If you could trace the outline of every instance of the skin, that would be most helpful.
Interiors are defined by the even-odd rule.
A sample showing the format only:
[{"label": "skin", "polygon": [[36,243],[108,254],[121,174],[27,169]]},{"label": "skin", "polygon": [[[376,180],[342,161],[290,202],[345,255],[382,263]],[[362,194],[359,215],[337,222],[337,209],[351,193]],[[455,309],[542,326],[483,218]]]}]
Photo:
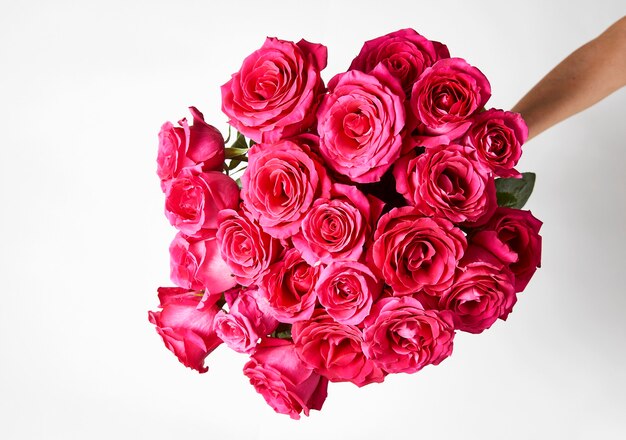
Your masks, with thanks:
[{"label": "skin", "polygon": [[529,140],[551,127],[573,115],[586,109],[626,85],[626,16],[620,19],[599,36],[576,50],[561,62],[540,81],[513,107],[512,111],[521,113],[529,128]]}]

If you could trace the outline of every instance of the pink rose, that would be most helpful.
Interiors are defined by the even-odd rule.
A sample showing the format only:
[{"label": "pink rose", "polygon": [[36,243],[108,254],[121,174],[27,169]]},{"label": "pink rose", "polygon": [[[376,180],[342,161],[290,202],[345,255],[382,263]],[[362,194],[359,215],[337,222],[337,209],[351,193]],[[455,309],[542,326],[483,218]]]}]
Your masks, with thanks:
[{"label": "pink rose", "polygon": [[205,289],[211,293],[220,293],[235,286],[236,281],[225,261],[221,258],[214,230],[205,230],[203,236],[194,238],[178,233],[170,245],[170,257],[171,279],[176,285],[188,289],[200,290]]},{"label": "pink rose", "polygon": [[438,42],[431,41],[422,36],[412,29],[403,29],[365,42],[358,56],[352,61],[349,70],[357,70],[367,73],[371,72],[379,63],[383,64],[393,76],[399,80],[406,94],[410,94],[412,86],[426,68],[431,66],[440,59],[449,57],[450,55],[446,46]]},{"label": "pink rose", "polygon": [[478,158],[484,166],[492,171],[497,175],[504,177],[514,177],[520,175],[514,168],[522,153],[522,144],[526,141],[528,134],[528,129],[520,114],[496,109],[490,109],[474,116],[472,123],[464,138],[464,143],[476,149]]},{"label": "pink rose", "polygon": [[334,184],[331,189],[330,199],[325,198],[316,200],[303,219],[301,225],[301,229],[292,239],[294,247],[300,251],[303,257],[309,264],[314,265],[320,262],[328,264],[334,260],[357,260],[361,257],[365,243],[383,208],[383,202],[372,196],[366,196],[356,188],[350,185]]},{"label": "pink rose", "polygon": [[390,373],[413,373],[430,364],[437,365],[452,353],[454,333],[452,317],[449,312],[440,312],[433,310],[425,310],[419,301],[409,296],[384,298],[375,303],[371,313],[365,321],[363,349],[367,357],[371,359],[384,370]]},{"label": "pink rose", "polygon": [[394,167],[397,191],[403,195],[408,203],[418,207],[424,214],[444,217],[455,223],[471,223],[478,224],[487,220],[492,214],[497,206],[495,182],[490,174],[478,161],[473,148],[453,144],[434,147],[417,156],[412,152],[402,157]]},{"label": "pink rose", "polygon": [[351,382],[360,387],[372,383],[379,383],[384,381],[385,373],[363,354],[361,345],[363,341],[362,332],[356,326],[339,324],[322,309],[317,309],[310,320],[295,323],[292,328],[292,336],[298,356],[307,364],[317,372],[333,382]]},{"label": "pink rose", "polygon": [[259,291],[271,314],[279,321],[285,323],[291,323],[310,318],[316,305],[315,284],[319,276],[319,267],[314,267],[307,264],[298,251],[292,248],[286,251],[282,259],[271,266],[259,285]]},{"label": "pink rose", "polygon": [[452,312],[456,329],[472,333],[479,333],[488,328],[499,318],[505,320],[516,302],[516,298],[513,284],[514,278],[511,272],[494,256],[480,248],[470,246],[464,258],[460,264],[455,281],[450,290],[441,297],[438,308]]},{"label": "pink rose", "polygon": [[304,40],[296,44],[274,38],[267,38],[263,46],[245,59],[239,72],[233,74],[231,79],[221,87],[222,97],[222,110],[230,118],[229,123],[242,133],[256,142],[271,142],[303,132],[314,123],[315,112],[324,89],[320,73],[326,66],[327,50],[323,45],[310,43]]},{"label": "pink rose", "polygon": [[194,174],[188,170],[184,170],[175,178],[168,182],[166,189],[165,214],[171,224],[184,234],[191,236],[198,234],[203,229],[217,229],[217,215],[220,210],[236,208],[239,204],[239,188],[234,180],[220,172],[214,171],[198,174]]},{"label": "pink rose", "polygon": [[275,319],[261,311],[257,304],[257,294],[256,290],[245,290],[240,292],[228,312],[220,310],[215,318],[214,327],[217,334],[231,349],[241,353],[251,353],[255,348],[260,338],[274,331],[279,324]]},{"label": "pink rose", "polygon": [[541,263],[541,255],[542,239],[539,233],[542,222],[534,217],[530,211],[499,207],[488,222],[481,229],[470,236],[471,242],[488,250],[509,266],[515,277],[515,292],[523,291]]},{"label": "pink rose", "polygon": [[267,271],[270,265],[280,257],[282,248],[278,240],[274,239],[263,231],[261,227],[249,217],[245,211],[238,212],[233,210],[223,210],[218,214],[219,224],[216,236],[222,257],[234,275],[238,283],[248,286],[257,282]]},{"label": "pink rose", "polygon": [[329,82],[329,94],[325,95],[317,113],[318,121],[317,128],[320,135],[320,152],[329,168],[355,182],[364,183],[378,181],[399,156],[402,145],[405,121],[404,94],[398,82],[384,66],[380,65],[369,74],[353,70],[336,76]]},{"label": "pink rose", "polygon": [[255,220],[257,220],[265,232],[277,238],[288,238],[298,231],[301,222],[316,199],[329,197],[330,181],[323,166],[311,152],[309,148],[303,141],[298,144],[295,139],[281,141],[275,144],[256,144],[248,151],[248,166],[242,177],[242,198],[246,207]]},{"label": "pink rose", "polygon": [[391,286],[395,295],[408,295],[424,290],[435,295],[449,288],[453,281],[457,263],[463,257],[467,242],[463,232],[446,219],[425,217],[416,208],[410,207],[394,208],[380,218],[374,237],[374,242],[369,251],[368,258],[381,274],[386,283]]},{"label": "pink rose", "polygon": [[257,392],[261,394],[269,405],[278,413],[289,415],[293,419],[299,419],[302,412],[308,416],[311,409],[320,410],[327,396],[328,380],[315,372],[306,364],[298,358],[293,342],[282,339],[266,338],[260,343],[244,368],[243,372],[250,380]]},{"label": "pink rose", "polygon": [[159,134],[159,146],[157,160],[157,173],[162,182],[162,187],[165,191],[165,182],[176,177],[184,169],[192,169],[197,172],[206,171],[220,171],[223,165],[225,154],[224,140],[219,130],[205,122],[202,114],[194,107],[189,107],[190,111],[193,117],[193,125],[189,126],[185,118],[179,121],[180,127],[175,127],[169,122],[164,123]]},{"label": "pink rose", "polygon": [[162,338],[167,348],[174,353],[182,364],[203,374],[209,369],[204,366],[204,361],[209,354],[222,343],[213,330],[213,321],[219,309],[215,303],[220,298],[219,294],[206,297],[206,302],[200,301],[204,298],[202,293],[180,288],[168,288],[162,287],[158,289],[161,311],[149,312],[149,321],[156,326],[156,330]]},{"label": "pink rose", "polygon": [[321,271],[315,289],[319,301],[330,316],[340,323],[351,325],[359,325],[369,313],[373,302],[380,295],[382,288],[382,283],[366,265],[358,262],[350,261],[334,261]]},{"label": "pink rose", "polygon": [[[463,134],[471,123],[470,118],[478,111],[482,109],[491,95],[490,85],[486,77],[476,68],[468,64],[465,60],[458,58],[448,58],[437,61],[433,66],[426,69],[413,87],[409,106],[418,123],[418,133],[423,136],[416,141],[418,145],[430,146],[450,143]],[[427,136],[434,136],[431,140]]]}]

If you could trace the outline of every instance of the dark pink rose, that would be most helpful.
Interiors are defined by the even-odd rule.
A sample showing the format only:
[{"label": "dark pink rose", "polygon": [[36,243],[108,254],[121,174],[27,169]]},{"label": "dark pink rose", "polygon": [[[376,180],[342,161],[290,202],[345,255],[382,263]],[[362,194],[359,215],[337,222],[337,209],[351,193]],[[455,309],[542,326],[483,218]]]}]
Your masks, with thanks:
[{"label": "dark pink rose", "polygon": [[397,81],[384,66],[380,65],[369,74],[354,70],[337,75],[329,82],[329,94],[325,95],[317,114],[318,119],[317,128],[320,135],[320,152],[329,168],[355,182],[364,183],[378,181],[399,156],[402,145],[405,124],[404,93]]},{"label": "dark pink rose", "polygon": [[260,343],[244,368],[243,372],[250,380],[257,392],[261,394],[269,405],[278,413],[289,415],[293,419],[300,419],[300,412],[308,416],[311,409],[320,410],[327,396],[328,379],[321,376],[297,357],[293,342],[282,339],[266,338]]},{"label": "dark pink rose", "polygon": [[321,271],[315,289],[319,301],[330,316],[340,323],[358,326],[369,313],[373,302],[380,295],[383,283],[376,276],[367,265],[353,261],[334,261]]},{"label": "dark pink rose", "polygon": [[298,322],[293,325],[291,332],[298,356],[308,365],[320,374],[333,382],[351,382],[360,387],[372,383],[379,383],[384,381],[385,373],[363,354],[362,347],[363,338],[361,330],[357,326],[339,324],[322,309],[316,309],[314,314],[310,320]]},{"label": "dark pink rose", "polygon": [[470,119],[475,113],[483,108],[491,94],[490,84],[485,76],[476,68],[468,64],[465,60],[458,58],[448,58],[437,61],[432,67],[426,69],[413,87],[409,106],[418,123],[418,135],[424,135],[416,141],[418,145],[430,146],[450,143],[463,134],[471,123]]},{"label": "dark pink rose", "polygon": [[446,219],[425,217],[416,208],[410,207],[394,208],[380,218],[374,237],[374,242],[369,251],[368,258],[378,270],[385,281],[393,290],[395,295],[408,295],[424,290],[435,295],[449,288],[453,282],[456,266],[463,256],[467,243],[463,232]]},{"label": "dark pink rose", "polygon": [[219,226],[216,235],[222,257],[234,275],[238,283],[247,286],[256,283],[267,271],[270,265],[278,259],[282,251],[279,241],[264,232],[257,222],[253,221],[245,211],[223,210],[218,214]]},{"label": "dark pink rose", "polygon": [[220,210],[236,208],[239,204],[239,187],[233,179],[217,171],[195,174],[188,170],[184,170],[175,178],[169,181],[166,188],[165,214],[171,224],[184,234],[191,236],[201,233],[201,229],[217,229],[217,215]]},{"label": "dark pink rose", "polygon": [[316,199],[328,197],[330,190],[330,181],[323,166],[303,141],[299,144],[292,140],[283,140],[275,144],[256,144],[248,152],[248,166],[242,177],[242,199],[249,212],[259,223],[265,232],[277,238],[286,238],[296,234],[303,219]]},{"label": "dark pink rose", "polygon": [[523,291],[541,263],[541,255],[542,239],[539,233],[542,222],[534,217],[530,211],[499,207],[489,221],[479,231],[472,234],[470,238],[471,242],[488,250],[509,266],[515,277],[515,292]]},{"label": "dark pink rose", "polygon": [[383,208],[383,203],[378,199],[372,196],[366,196],[356,188],[350,185],[334,184],[331,189],[330,199],[317,199],[303,219],[301,225],[301,230],[292,237],[293,244],[301,253],[303,257],[309,264],[314,265],[320,262],[328,264],[334,260],[350,260],[357,261],[362,255],[364,246]]},{"label": "dark pink rose", "polygon": [[179,121],[180,128],[169,122],[164,123],[159,134],[159,144],[157,160],[157,173],[162,182],[162,186],[165,191],[165,182],[175,177],[184,169],[192,169],[197,172],[206,171],[220,171],[223,165],[225,154],[224,140],[219,130],[205,122],[202,114],[194,107],[189,107],[193,120],[193,125],[189,126],[185,118]]},{"label": "dark pink rose", "polygon": [[431,66],[440,59],[449,57],[450,55],[446,46],[440,43],[428,40],[412,29],[403,29],[365,42],[358,56],[352,61],[349,70],[357,70],[367,73],[371,72],[379,63],[383,64],[393,76],[399,80],[406,94],[410,94],[412,86],[426,68]]},{"label": "dark pink rose", "polygon": [[505,320],[515,304],[516,300],[513,275],[507,267],[491,254],[480,248],[470,246],[460,264],[455,281],[450,289],[440,299],[438,308],[452,312],[456,329],[472,333],[479,333],[488,328],[499,318]]},{"label": "dark pink rose", "polygon": [[224,342],[227,346],[236,351],[242,353],[251,353],[255,348],[260,338],[274,331],[279,324],[274,318],[260,310],[257,304],[258,294],[256,290],[249,289],[241,291],[230,307],[228,312],[220,310],[215,318],[214,327],[217,334]]},{"label": "dark pink rose", "polygon": [[320,268],[311,266],[304,260],[296,249],[292,248],[286,251],[282,259],[271,266],[259,285],[259,291],[271,314],[279,321],[285,323],[291,323],[310,318],[316,305],[315,284],[318,280]]},{"label": "dark pink rose", "polygon": [[363,349],[367,357],[371,359],[380,367],[388,373],[413,373],[430,364],[437,365],[452,353],[454,333],[454,329],[451,315],[448,311],[425,310],[420,302],[411,296],[384,298],[375,303],[371,313],[365,321]]},{"label": "dark pink rose", "polygon": [[239,72],[233,74],[231,79],[221,87],[222,97],[222,110],[230,119],[229,123],[239,131],[256,142],[271,142],[303,132],[314,123],[315,114],[324,86],[320,73],[326,66],[327,50],[323,45],[310,43],[304,40],[296,44],[274,38],[267,38],[263,46],[245,59]]},{"label": "dark pink rose", "polygon": [[487,220],[497,207],[495,183],[488,170],[483,167],[477,159],[474,148],[452,144],[430,148],[424,153],[417,156],[412,152],[402,157],[396,164],[393,172],[396,179],[396,190],[404,196],[408,203],[417,207],[425,214],[444,217],[455,223],[468,223],[479,224]]},{"label": "dark pink rose", "polygon": [[520,175],[514,168],[522,153],[522,145],[526,141],[528,134],[528,129],[520,114],[496,109],[490,109],[486,111],[476,114],[469,129],[464,137],[464,144],[474,147],[477,152],[477,157],[485,167],[502,177],[512,177]]},{"label": "dark pink rose", "polygon": [[222,342],[213,330],[213,321],[219,309],[216,304],[221,295],[205,296],[206,301],[202,301],[204,293],[180,288],[168,288],[162,287],[158,289],[161,311],[149,312],[149,321],[156,326],[156,330],[162,338],[167,348],[174,353],[182,364],[203,374],[209,369],[203,365],[206,358]]},{"label": "dark pink rose", "polygon": [[214,230],[205,230],[203,236],[194,238],[178,233],[170,245],[170,259],[171,279],[176,285],[188,289],[200,290],[205,289],[211,293],[220,293],[235,286],[236,281],[225,261],[221,257]]}]

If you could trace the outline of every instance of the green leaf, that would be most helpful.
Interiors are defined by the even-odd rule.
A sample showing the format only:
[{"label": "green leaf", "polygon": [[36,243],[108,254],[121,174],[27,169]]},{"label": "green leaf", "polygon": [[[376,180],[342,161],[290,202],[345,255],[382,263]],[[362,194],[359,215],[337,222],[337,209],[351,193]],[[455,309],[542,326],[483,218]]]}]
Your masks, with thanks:
[{"label": "green leaf", "polygon": [[229,124],[228,126],[228,135],[226,139],[225,140],[225,144],[229,142],[231,137],[232,129],[232,128]]},{"label": "green leaf", "polygon": [[498,206],[519,209],[523,208],[533,191],[536,178],[535,173],[528,172],[526,173],[522,173],[522,178],[500,178],[495,180]]},{"label": "green leaf", "polygon": [[292,325],[288,324],[281,323],[275,331],[270,334],[270,337],[284,339],[291,339],[291,326]]},{"label": "green leaf", "polygon": [[236,138],[234,142],[230,147],[230,149],[237,149],[246,150],[247,152],[248,146],[244,135],[238,132]]},{"label": "green leaf", "polygon": [[247,148],[238,148],[230,147],[225,149],[225,159],[231,159],[235,158],[239,156],[243,156],[245,157],[248,150]]}]

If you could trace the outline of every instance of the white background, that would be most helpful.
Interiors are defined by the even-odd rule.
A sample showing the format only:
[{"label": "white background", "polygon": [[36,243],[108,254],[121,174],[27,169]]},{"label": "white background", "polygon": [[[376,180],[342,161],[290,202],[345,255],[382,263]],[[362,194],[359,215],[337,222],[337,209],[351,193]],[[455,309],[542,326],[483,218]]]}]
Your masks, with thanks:
[{"label": "white background", "polygon": [[186,106],[197,105],[210,122],[225,131],[227,119],[220,112],[219,88],[239,67],[243,58],[261,45],[266,35],[324,43],[330,48],[326,79],[346,69],[364,41],[407,26],[448,45],[453,56],[462,56],[485,72],[493,87],[492,107],[508,108],[561,59],[626,13],[623,1],[364,1],[263,1],[193,2],[67,1],[1,1],[0,16],[0,439],[368,439],[391,438],[448,439],[549,439],[626,438],[626,292],[623,274],[626,266],[626,123],[626,89],[528,143],[519,169],[538,172],[537,185],[528,206],[544,223],[544,264],[521,297],[511,317],[480,336],[457,334],[454,356],[415,375],[391,375],[384,384],[359,389],[349,384],[331,384],[323,411],[297,422],[273,413],[240,372],[246,358],[221,346],[209,359],[210,372],[203,376],[182,367],[163,345],[147,318],[147,310],[157,306],[156,287],[169,284],[168,245],[175,232],[162,214],[163,199],[154,169],[160,123],[187,116]]}]

